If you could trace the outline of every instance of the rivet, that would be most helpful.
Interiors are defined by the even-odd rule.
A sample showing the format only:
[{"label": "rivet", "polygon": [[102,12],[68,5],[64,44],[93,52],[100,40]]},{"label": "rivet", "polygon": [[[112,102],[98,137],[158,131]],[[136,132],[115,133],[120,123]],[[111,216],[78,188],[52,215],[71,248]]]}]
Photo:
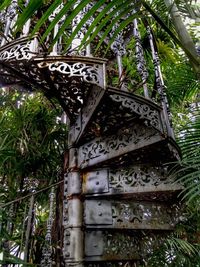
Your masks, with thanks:
[{"label": "rivet", "polygon": [[67,251],[65,254],[66,257],[69,257],[70,255],[69,251],[68,253]]},{"label": "rivet", "polygon": [[98,182],[97,180],[96,185],[99,185],[99,181]]},{"label": "rivet", "polygon": [[98,205],[101,206],[101,202],[98,202]]},{"label": "rivet", "polygon": [[95,244],[94,247],[97,247],[99,245]]},{"label": "rivet", "polygon": [[97,214],[100,216],[102,216],[102,213]]},{"label": "rivet", "polygon": [[66,244],[69,245],[70,245],[70,241],[66,241]]}]

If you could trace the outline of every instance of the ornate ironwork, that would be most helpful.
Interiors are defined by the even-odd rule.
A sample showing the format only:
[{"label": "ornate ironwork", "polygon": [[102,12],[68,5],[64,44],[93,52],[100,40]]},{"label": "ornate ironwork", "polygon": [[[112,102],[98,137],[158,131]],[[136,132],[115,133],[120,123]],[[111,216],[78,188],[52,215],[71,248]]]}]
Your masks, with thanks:
[{"label": "ornate ironwork", "polygon": [[111,94],[110,96],[112,100],[113,100],[121,104],[121,109],[123,108],[127,108],[132,112],[139,114],[141,119],[145,119],[148,124],[148,120],[149,122],[149,124],[159,130],[161,130],[162,129],[161,122],[158,110],[156,110],[150,107],[149,105],[136,102],[135,100],[124,96],[120,96],[119,94]]},{"label": "ornate ironwork", "polygon": [[108,137],[104,138],[100,137],[95,139],[95,140],[84,145],[79,148],[78,157],[78,165],[82,168],[94,165],[101,162],[101,163],[109,159],[113,159],[129,152],[157,142],[162,140],[162,137],[155,130],[141,125],[136,124],[131,127],[127,129],[123,129],[116,135],[112,135]]},{"label": "ornate ironwork", "polygon": [[30,41],[23,44],[18,44],[14,46],[8,47],[8,49],[1,52],[0,55],[0,61],[17,60],[28,60],[33,57],[33,53],[31,53],[31,41]]},{"label": "ornate ironwork", "polygon": [[51,237],[52,233],[52,227],[54,218],[53,218],[54,200],[55,196],[54,191],[53,187],[49,196],[50,198],[49,213],[49,217],[47,221],[47,227],[45,239],[45,243],[43,248],[42,251],[42,255],[41,266],[44,267],[51,267],[52,265],[52,241]]},{"label": "ornate ironwork", "polygon": [[16,12],[18,8],[18,1],[16,0],[12,0],[12,2],[7,9],[5,14],[5,18],[6,20],[9,19],[10,21],[14,19],[14,18],[17,14],[17,12]]},{"label": "ornate ironwork", "polygon": [[149,97],[149,95],[146,83],[149,75],[146,66],[146,61],[144,57],[144,55],[143,48],[141,44],[141,39],[140,34],[138,28],[138,24],[136,19],[134,19],[134,25],[133,34],[135,38],[136,42],[135,47],[135,53],[136,59],[137,69],[142,79],[144,91],[144,95],[147,97]]},{"label": "ornate ironwork", "polygon": [[68,57],[70,58],[63,58],[66,60],[57,60],[49,58],[49,60],[45,62],[38,63],[39,68],[43,69],[48,68],[48,69],[51,73],[58,72],[67,76],[64,76],[70,79],[71,78],[81,78],[82,80],[83,81],[97,85],[103,88],[105,88],[105,74],[104,67],[105,61],[103,60],[94,59],[88,58],[88,60],[82,57],[72,58]]},{"label": "ornate ironwork", "polygon": [[156,88],[159,94],[161,103],[163,108],[163,112],[167,126],[168,132],[169,135],[174,138],[174,134],[172,129],[171,126],[171,115],[170,113],[168,101],[166,95],[164,83],[160,67],[160,63],[157,51],[155,50],[152,32],[151,33],[151,29],[148,25],[147,30],[147,31],[151,48],[153,61],[155,72],[155,76]]},{"label": "ornate ironwork", "polygon": [[[162,199],[164,195],[166,199],[172,189],[172,183],[173,185],[173,191],[178,192],[182,189],[182,185],[175,182],[173,178],[169,176],[168,172],[167,167],[163,168],[155,165],[135,165],[133,166],[110,169],[99,169],[88,172],[83,172],[83,193],[88,196],[92,194],[104,196],[110,195],[123,194],[132,194],[132,198],[137,199],[137,198],[141,199],[141,193],[145,194],[146,193],[149,195],[149,200]],[[158,194],[156,198],[156,194],[150,195],[157,192],[163,192],[162,196]],[[148,199],[146,196],[145,199]],[[136,195],[140,195],[137,197]]]},{"label": "ornate ironwork", "polygon": [[118,201],[112,200],[100,200],[86,200],[85,205],[85,224],[87,228],[92,228],[96,227],[118,229],[143,229],[166,230],[170,230],[174,228],[175,224],[179,221],[180,211],[179,207],[175,205],[168,205],[160,203],[155,202],[150,202],[150,203],[142,201],[138,202],[134,202],[131,200],[122,200]]},{"label": "ornate ironwork", "polygon": [[90,82],[95,84],[100,85],[100,78],[98,74],[99,70],[99,65],[93,65],[95,66],[88,65],[84,63],[77,63],[71,64],[63,62],[57,62],[53,63],[50,63],[49,66],[49,70],[52,72],[57,71],[62,73],[66,75],[68,75],[68,77],[81,77],[86,82]]},{"label": "ornate ironwork", "polygon": [[151,187],[155,190],[154,186],[155,187],[163,186],[167,184],[170,184],[174,182],[172,178],[168,177],[167,169],[162,167],[152,166],[138,165],[140,166],[135,166],[131,168],[121,169],[120,170],[116,169],[116,170],[112,169],[109,171],[109,175],[110,187],[114,189],[119,189],[123,191],[124,192],[129,192],[134,190],[139,190],[140,187],[144,188],[147,187]]},{"label": "ornate ironwork", "polygon": [[[86,231],[85,242],[85,252],[87,261],[110,261],[110,260],[114,261],[123,259],[124,261],[128,260],[132,260],[132,261],[141,259],[145,256],[146,257],[152,254],[153,250],[158,249],[159,247],[164,241],[166,237],[166,233],[162,235],[163,234],[158,234],[151,232],[146,233],[145,231],[139,233],[133,230],[124,232],[108,231],[102,231],[99,230],[95,231]],[[142,249],[142,255],[140,254]]]},{"label": "ornate ironwork", "polygon": [[[78,32],[75,37],[72,43],[72,51],[69,53],[72,55],[77,54],[82,55],[86,55],[84,54],[90,55],[90,43],[86,48],[86,50],[78,50],[85,33],[87,32],[87,29],[91,24],[94,20],[95,19],[91,16],[90,18],[86,20],[84,24]],[[72,31],[76,29],[76,28],[81,21],[94,5],[93,1],[92,3],[88,3],[77,15],[73,20]],[[77,1],[75,7],[79,4],[80,4],[81,1]]]},{"label": "ornate ironwork", "polygon": [[[137,69],[141,77],[145,97],[135,95],[106,86],[106,60],[91,57],[90,44],[80,53],[89,56],[71,56],[78,53],[81,40],[94,19],[90,18],[76,35],[72,45],[72,52],[70,56],[61,56],[62,48],[62,37],[55,44],[51,53],[46,55],[47,48],[41,45],[37,36],[33,38],[23,37],[4,46],[5,43],[10,41],[10,33],[16,18],[17,1],[15,0],[7,11],[8,22],[3,21],[4,32],[5,38],[1,41],[0,62],[1,84],[6,84],[18,82],[42,89],[49,98],[57,98],[69,117],[70,121],[68,141],[69,157],[67,172],[64,179],[63,218],[63,255],[66,266],[75,265],[79,267],[90,262],[92,267],[104,266],[123,266],[131,266],[135,262],[146,257],[163,242],[166,232],[172,229],[179,219],[179,208],[174,202],[177,192],[181,190],[181,185],[174,183],[174,179],[168,176],[167,167],[162,167],[164,163],[179,156],[178,150],[175,144],[168,136],[173,137],[168,122],[169,115],[159,61],[150,30],[148,30],[155,70],[157,88],[161,98],[162,108],[148,99],[147,82],[148,74],[136,18],[127,31],[118,33],[111,47],[110,57],[117,56],[119,76],[119,83],[122,89],[126,90],[124,83],[122,57],[126,52],[126,43],[125,39],[134,26],[134,36],[136,40],[136,57]],[[50,212],[47,224],[46,244],[43,249],[43,258],[40,266],[52,266],[51,232],[53,216],[53,192],[50,198]],[[72,33],[91,8],[98,7],[98,1],[91,1],[76,15],[69,31]],[[46,46],[57,35],[60,25],[66,19],[65,14],[54,28],[46,40]],[[54,20],[64,4],[60,4],[50,17],[49,21]],[[108,37],[113,38],[119,25],[115,23]],[[27,36],[31,20],[25,26],[22,33]],[[81,0],[74,4],[75,9]]]},{"label": "ornate ironwork", "polygon": [[[119,32],[115,38],[112,44],[111,43],[111,48],[114,53],[118,56],[122,56],[126,54],[125,41],[124,42],[123,32]],[[109,38],[112,39],[116,31],[119,27],[119,23],[117,21],[113,26],[111,32],[109,34]],[[117,12],[113,19],[115,19],[115,16],[116,18],[118,14]]]},{"label": "ornate ironwork", "polygon": [[[56,9],[52,12],[48,18],[50,22],[51,21],[52,22],[56,17],[62,9],[64,6],[62,2],[60,5],[58,5]],[[64,21],[64,15],[61,20],[58,22],[60,23]]]}]

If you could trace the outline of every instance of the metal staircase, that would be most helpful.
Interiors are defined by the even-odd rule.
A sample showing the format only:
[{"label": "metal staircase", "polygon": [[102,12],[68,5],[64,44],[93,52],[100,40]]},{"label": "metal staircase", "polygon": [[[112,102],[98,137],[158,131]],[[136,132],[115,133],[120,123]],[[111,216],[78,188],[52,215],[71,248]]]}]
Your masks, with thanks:
[{"label": "metal staircase", "polygon": [[[156,104],[151,98],[147,86],[147,72],[136,19],[131,26],[136,40],[136,58],[138,70],[140,74],[144,91],[143,96],[129,92],[123,82],[122,49],[116,48],[119,41],[123,43],[123,33],[112,46],[111,52],[115,54],[121,85],[119,89],[107,84],[109,61],[105,59],[93,57],[90,46],[79,55],[73,48],[80,44],[81,36],[75,40],[77,44],[72,44],[72,53],[62,53],[62,40],[54,45],[52,51],[48,51],[49,42],[58,29],[56,28],[48,39],[41,45],[39,33],[30,39],[29,35],[30,20],[25,26],[19,38],[11,40],[12,26],[11,20],[16,19],[16,7],[13,3],[13,12],[7,21],[2,21],[5,27],[0,50],[0,80],[1,86],[17,85],[34,90],[41,90],[49,99],[56,98],[66,113],[70,121],[68,141],[69,151],[69,164],[64,183],[63,218],[64,237],[63,252],[65,266],[87,266],[91,267],[112,266],[136,266],[157,249],[179,220],[180,208],[177,202],[177,195],[182,188],[168,173],[168,162],[175,161],[180,157],[180,151],[175,141],[170,122],[167,102],[157,53],[156,53],[150,29],[147,29],[154,63],[158,98],[160,102]],[[78,21],[84,15],[79,13]],[[58,28],[63,23],[59,21]]]}]

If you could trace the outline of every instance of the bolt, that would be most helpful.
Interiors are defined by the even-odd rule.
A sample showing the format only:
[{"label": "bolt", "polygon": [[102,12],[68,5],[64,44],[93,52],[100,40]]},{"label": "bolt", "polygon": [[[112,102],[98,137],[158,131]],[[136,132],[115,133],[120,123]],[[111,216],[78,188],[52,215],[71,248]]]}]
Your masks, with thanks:
[{"label": "bolt", "polygon": [[65,235],[68,236],[70,236],[70,232],[68,231],[66,231]]},{"label": "bolt", "polygon": [[69,257],[70,255],[69,251],[68,253],[67,251],[65,254],[66,257]]}]

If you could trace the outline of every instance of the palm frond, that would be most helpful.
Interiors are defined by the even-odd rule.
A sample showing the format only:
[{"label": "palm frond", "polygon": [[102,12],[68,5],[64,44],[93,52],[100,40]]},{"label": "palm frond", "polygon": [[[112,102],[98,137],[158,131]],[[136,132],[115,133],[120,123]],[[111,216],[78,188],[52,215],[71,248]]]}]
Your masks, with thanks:
[{"label": "palm frond", "polygon": [[181,162],[182,167],[176,173],[179,177],[178,181],[184,184],[185,188],[181,194],[183,198],[187,200],[187,204],[198,198],[200,194],[200,138],[200,134],[199,136],[200,128],[200,119],[199,110],[195,110],[192,114],[197,114],[191,118],[193,120],[180,134],[180,141],[179,143],[182,149],[183,153],[183,159]]}]

